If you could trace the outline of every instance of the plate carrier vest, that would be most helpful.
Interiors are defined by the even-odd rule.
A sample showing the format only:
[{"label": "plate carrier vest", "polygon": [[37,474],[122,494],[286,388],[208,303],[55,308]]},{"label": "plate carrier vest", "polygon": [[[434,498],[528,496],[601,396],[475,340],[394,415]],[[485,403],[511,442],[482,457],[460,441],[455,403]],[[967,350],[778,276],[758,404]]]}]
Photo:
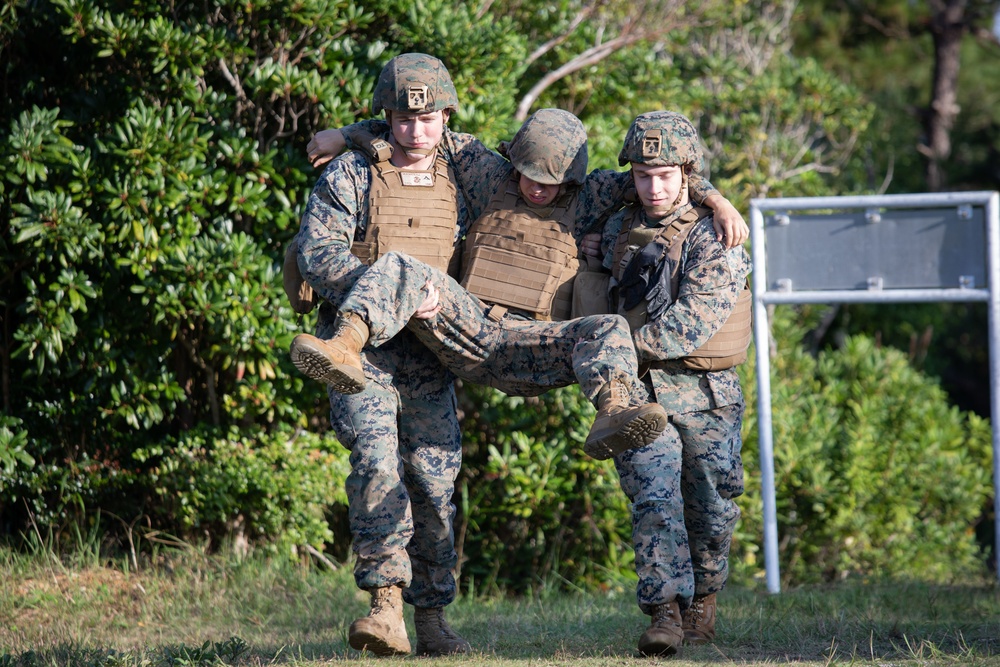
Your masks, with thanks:
[{"label": "plate carrier vest", "polygon": [[529,207],[520,195],[517,175],[514,171],[505,188],[498,189],[484,214],[470,228],[464,247],[462,285],[471,293],[486,302],[544,321],[570,319],[573,281],[581,266],[576,242],[573,236],[577,189],[573,188],[560,194],[551,206],[541,209]]},{"label": "plate carrier vest", "polygon": [[[675,301],[679,293],[681,258],[684,242],[696,223],[713,214],[710,209],[694,205],[665,227],[647,227],[641,224],[642,206],[632,206],[632,211],[616,241],[613,257],[613,274],[616,280],[620,280],[625,268],[645,245],[655,240],[666,245],[666,250],[661,261],[671,260],[673,268],[670,278],[670,302]],[[706,341],[697,349],[679,360],[656,361],[649,365],[653,368],[671,368],[678,362],[685,368],[703,371],[717,371],[734,367],[746,361],[748,348],[752,335],[752,301],[749,284],[745,281],[734,308],[726,322]],[[647,322],[647,301],[645,300],[624,314],[633,332]]]},{"label": "plate carrier vest", "polygon": [[432,170],[401,170],[386,160],[371,162],[370,217],[364,240],[353,242],[351,252],[365,264],[370,265],[388,251],[401,252],[455,277],[458,272],[460,256],[456,251],[457,205],[455,180],[447,161],[438,153]]}]

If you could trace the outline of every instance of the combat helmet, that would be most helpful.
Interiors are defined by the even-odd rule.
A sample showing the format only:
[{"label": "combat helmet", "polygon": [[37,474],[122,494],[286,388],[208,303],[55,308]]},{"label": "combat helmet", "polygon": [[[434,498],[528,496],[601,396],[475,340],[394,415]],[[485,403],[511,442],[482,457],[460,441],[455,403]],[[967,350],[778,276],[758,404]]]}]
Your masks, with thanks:
[{"label": "combat helmet", "polygon": [[501,144],[501,152],[507,156],[516,170],[525,176],[539,183],[553,185],[566,183],[581,184],[586,176],[588,164],[587,136],[582,122],[571,113],[561,109],[540,109],[526,120],[510,142]]},{"label": "combat helmet", "polygon": [[457,93],[448,71],[441,60],[429,55],[420,53],[405,53],[392,58],[382,69],[374,91],[372,105],[373,113],[377,114],[383,110],[414,113],[423,113],[446,109],[455,112],[458,108]]},{"label": "combat helmet", "polygon": [[619,165],[624,166],[630,163],[658,166],[675,165],[689,165],[693,171],[701,171],[703,166],[703,155],[697,131],[693,124],[682,114],[669,111],[657,111],[641,114],[634,120],[627,133],[618,159]]}]

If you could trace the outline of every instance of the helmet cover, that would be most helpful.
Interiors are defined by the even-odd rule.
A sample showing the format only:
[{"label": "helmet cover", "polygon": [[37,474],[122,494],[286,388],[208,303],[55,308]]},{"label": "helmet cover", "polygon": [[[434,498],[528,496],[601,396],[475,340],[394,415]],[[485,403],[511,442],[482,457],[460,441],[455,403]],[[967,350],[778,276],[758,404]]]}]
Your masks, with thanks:
[{"label": "helmet cover", "polygon": [[669,111],[656,111],[639,115],[633,122],[627,133],[618,160],[621,166],[631,163],[659,166],[674,165],[690,165],[694,171],[702,171],[703,163],[703,155],[697,131],[692,123],[682,114]]},{"label": "helmet cover", "polygon": [[510,142],[504,148],[513,166],[523,175],[539,183],[553,185],[566,183],[581,184],[586,176],[588,163],[587,135],[582,122],[572,113],[558,109],[541,109],[526,120]]},{"label": "helmet cover", "polygon": [[372,104],[373,112],[377,114],[383,110],[413,113],[423,113],[446,109],[455,112],[458,108],[457,93],[448,71],[441,60],[429,55],[420,53],[406,53],[394,57],[383,67],[374,91]]}]

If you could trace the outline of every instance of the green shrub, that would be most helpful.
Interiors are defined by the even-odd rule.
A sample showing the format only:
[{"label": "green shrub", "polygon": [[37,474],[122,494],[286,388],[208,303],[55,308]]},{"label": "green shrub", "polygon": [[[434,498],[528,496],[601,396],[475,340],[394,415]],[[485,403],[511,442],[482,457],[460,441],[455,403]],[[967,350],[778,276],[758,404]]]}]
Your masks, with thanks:
[{"label": "green shrub", "polygon": [[593,460],[581,450],[596,411],[574,386],[549,392],[537,398],[510,398],[492,389],[467,385],[463,387],[464,462],[459,484],[461,518],[456,531],[463,557],[462,572],[465,586],[523,592],[544,586],[554,578],[582,586],[607,585],[632,571],[630,513],[612,462]]},{"label": "green shrub", "polygon": [[132,456],[147,469],[135,479],[138,487],[152,495],[146,509],[154,525],[181,524],[183,537],[269,546],[281,554],[292,555],[296,546],[309,545],[319,548],[344,536],[334,536],[327,521],[327,507],[346,504],[344,482],[349,471],[348,452],[333,439],[307,432],[284,429],[274,433],[257,430],[240,430],[234,427],[224,434],[207,429],[194,429],[161,445],[137,450]]},{"label": "green shrub", "polygon": [[[852,574],[916,577],[946,581],[983,569],[982,557],[973,530],[991,495],[991,434],[988,422],[950,406],[937,382],[913,369],[899,350],[879,347],[870,337],[852,336],[841,349],[823,351],[814,358],[797,343],[787,315],[781,315],[776,326],[776,335],[787,334],[773,363],[772,403],[779,548],[782,579],[786,584],[836,580]],[[744,512],[733,560],[741,577],[756,576],[764,565],[759,545],[762,531],[755,410],[750,410],[745,426],[744,458],[748,473],[747,496],[740,502]],[[750,405],[756,404],[756,383],[748,371],[743,382]]]}]

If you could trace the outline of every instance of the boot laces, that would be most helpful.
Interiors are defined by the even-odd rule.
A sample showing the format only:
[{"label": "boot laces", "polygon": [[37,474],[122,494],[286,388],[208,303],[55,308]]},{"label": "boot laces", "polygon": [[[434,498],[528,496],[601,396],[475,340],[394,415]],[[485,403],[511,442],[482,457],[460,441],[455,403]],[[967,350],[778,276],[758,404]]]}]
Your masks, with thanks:
[{"label": "boot laces", "polygon": [[616,380],[611,382],[611,390],[610,395],[611,402],[619,406],[624,407],[628,405],[630,393],[624,383],[618,380]]},{"label": "boot laces", "polygon": [[670,604],[663,604],[654,608],[652,622],[657,625],[664,623],[671,623],[676,622],[674,615],[674,606]]},{"label": "boot laces", "polygon": [[371,614],[378,614],[388,609],[392,609],[392,599],[390,591],[378,591],[372,596],[371,607]]},{"label": "boot laces", "polygon": [[460,640],[459,635],[452,630],[448,624],[444,616],[444,608],[429,608],[422,611],[425,616],[423,622],[433,627],[439,634],[445,638],[453,640]]},{"label": "boot laces", "polygon": [[687,614],[688,619],[694,624],[698,624],[704,615],[705,609],[704,598],[700,598],[696,597],[692,602]]}]

